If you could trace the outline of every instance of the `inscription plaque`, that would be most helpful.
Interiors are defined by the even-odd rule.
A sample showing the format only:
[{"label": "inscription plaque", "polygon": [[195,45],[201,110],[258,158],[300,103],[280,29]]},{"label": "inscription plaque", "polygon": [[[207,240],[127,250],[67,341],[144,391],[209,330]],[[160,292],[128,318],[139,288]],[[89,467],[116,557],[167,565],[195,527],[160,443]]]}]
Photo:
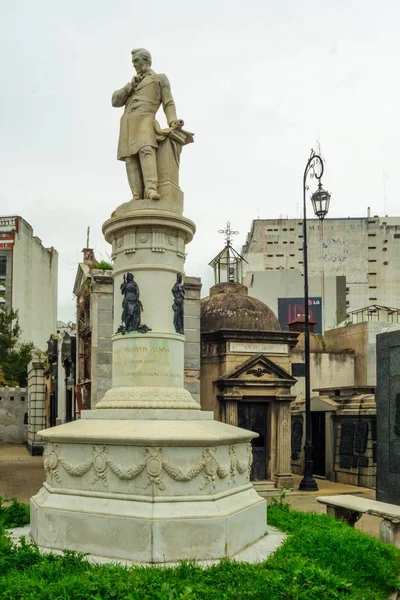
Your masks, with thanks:
[{"label": "inscription plaque", "polygon": [[301,449],[301,445],[303,432],[303,422],[298,420],[292,423],[291,440],[291,444],[292,460],[298,460]]},{"label": "inscription plaque", "polygon": [[150,337],[135,339],[130,338],[128,333],[121,338],[113,341],[113,386],[127,386],[131,385],[144,386],[169,386],[180,387],[183,383],[183,373],[179,368],[183,358],[183,344],[174,339],[167,338],[157,339]]},{"label": "inscription plaque", "polygon": [[364,421],[357,423],[355,435],[355,451],[359,453],[364,453],[366,448],[368,437],[368,432],[369,428],[368,426],[368,422]]},{"label": "inscription plaque", "polygon": [[343,423],[341,427],[339,449],[339,459],[340,467],[345,468],[351,468],[353,463],[354,443],[355,423]]}]

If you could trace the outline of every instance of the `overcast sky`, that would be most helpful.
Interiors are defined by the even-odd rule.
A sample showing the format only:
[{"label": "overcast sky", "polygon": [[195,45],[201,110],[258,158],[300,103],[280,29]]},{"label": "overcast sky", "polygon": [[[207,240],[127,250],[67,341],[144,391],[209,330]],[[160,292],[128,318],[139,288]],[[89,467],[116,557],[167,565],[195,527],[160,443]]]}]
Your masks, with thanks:
[{"label": "overcast sky", "polygon": [[[299,217],[303,171],[311,149],[319,138],[326,163],[323,184],[332,194],[330,217],[366,216],[368,205],[374,214],[398,215],[400,111],[399,61],[400,53],[400,1],[332,0],[328,1],[268,0],[201,0],[138,1],[120,0],[2,0],[0,4],[0,215],[17,214],[25,218],[46,246],[53,246],[59,251],[59,320],[74,320],[73,284],[89,224],[91,229],[90,243],[99,259],[109,260],[110,248],[102,236],[101,227],[116,206],[131,199],[123,162],[115,160],[121,109],[111,108],[111,93],[133,77],[130,49],[143,46],[152,52],[154,71],[168,74],[179,115],[188,130],[195,132],[195,143],[184,148],[181,160],[181,186],[185,194],[185,215],[196,222],[197,234],[187,249],[186,274],[203,278],[205,293],[213,279],[208,263],[223,246],[223,237],[216,232],[229,220],[240,233],[234,240],[239,251],[254,218]],[[383,170],[388,173],[386,203],[384,199]]]}]

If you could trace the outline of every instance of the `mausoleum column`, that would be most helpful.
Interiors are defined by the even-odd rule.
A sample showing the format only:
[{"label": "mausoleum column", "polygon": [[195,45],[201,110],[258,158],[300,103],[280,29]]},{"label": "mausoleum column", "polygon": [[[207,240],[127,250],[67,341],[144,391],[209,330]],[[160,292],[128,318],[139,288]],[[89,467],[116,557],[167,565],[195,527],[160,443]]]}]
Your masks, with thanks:
[{"label": "mausoleum column", "polygon": [[283,487],[292,488],[294,483],[291,467],[291,421],[290,402],[279,401],[278,406],[277,433],[277,448],[276,471],[274,475],[274,480],[277,488]]},{"label": "mausoleum column", "polygon": [[231,425],[238,426],[238,406],[237,401],[233,400],[230,400],[225,402],[225,421],[226,423]]}]

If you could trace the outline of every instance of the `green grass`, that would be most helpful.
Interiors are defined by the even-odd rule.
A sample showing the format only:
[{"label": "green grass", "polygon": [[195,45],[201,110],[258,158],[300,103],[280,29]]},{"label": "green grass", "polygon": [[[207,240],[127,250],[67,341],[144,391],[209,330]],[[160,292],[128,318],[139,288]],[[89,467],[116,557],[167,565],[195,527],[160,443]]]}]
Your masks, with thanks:
[{"label": "green grass", "polygon": [[399,588],[400,552],[393,546],[385,544],[325,515],[291,511],[283,501],[268,507],[268,522],[289,533],[288,539],[268,561],[257,565],[241,564],[226,560],[215,566],[203,569],[192,563],[182,563],[178,568],[145,568],[110,565],[96,566],[84,560],[83,556],[67,551],[61,556],[40,554],[35,546],[23,542],[20,546],[13,545],[3,531],[0,535],[0,600],[324,600],[346,599],[351,600],[386,600],[390,593]]}]

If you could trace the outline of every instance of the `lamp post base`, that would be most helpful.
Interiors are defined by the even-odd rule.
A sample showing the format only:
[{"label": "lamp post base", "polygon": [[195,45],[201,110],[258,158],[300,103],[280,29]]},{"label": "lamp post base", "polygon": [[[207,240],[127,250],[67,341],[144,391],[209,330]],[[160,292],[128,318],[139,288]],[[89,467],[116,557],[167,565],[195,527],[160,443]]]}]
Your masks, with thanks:
[{"label": "lamp post base", "polygon": [[305,459],[304,476],[299,486],[299,491],[318,491],[318,486],[316,481],[313,475],[313,462],[312,458],[313,454],[313,448],[311,442],[307,441],[304,448],[305,454]]},{"label": "lamp post base", "polygon": [[313,476],[309,477],[305,475],[301,482],[300,481],[299,490],[302,491],[318,491],[318,486]]}]

